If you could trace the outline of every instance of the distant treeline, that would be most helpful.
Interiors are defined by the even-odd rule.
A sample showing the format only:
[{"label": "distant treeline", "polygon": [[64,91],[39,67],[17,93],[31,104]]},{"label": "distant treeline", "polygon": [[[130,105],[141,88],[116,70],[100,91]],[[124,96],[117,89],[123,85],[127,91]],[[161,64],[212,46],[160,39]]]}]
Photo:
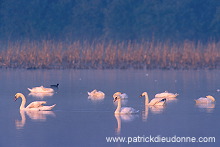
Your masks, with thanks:
[{"label": "distant treeline", "polygon": [[84,41],[83,42],[77,41],[73,42],[53,41],[44,40],[46,41],[28,41],[8,42],[8,44],[3,46],[0,44],[3,49],[0,52],[0,68],[14,68],[37,69],[220,69],[220,43],[210,42],[205,44],[186,41],[180,44],[168,42],[156,42],[152,41],[132,42],[131,41],[114,43],[110,42],[97,41],[92,42]]},{"label": "distant treeline", "polygon": [[82,40],[104,39],[117,40],[140,40],[144,39],[167,40],[198,40],[203,41],[220,39],[220,0],[0,0],[0,35],[1,39],[15,40],[23,38],[26,39],[59,39]]}]

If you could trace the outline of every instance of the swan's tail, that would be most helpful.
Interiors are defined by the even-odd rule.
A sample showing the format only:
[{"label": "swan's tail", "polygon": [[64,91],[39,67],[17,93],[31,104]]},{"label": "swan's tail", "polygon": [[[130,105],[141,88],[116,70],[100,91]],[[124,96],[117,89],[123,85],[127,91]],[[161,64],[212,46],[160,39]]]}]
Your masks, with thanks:
[{"label": "swan's tail", "polygon": [[199,103],[195,98],[194,100],[196,103],[197,105]]},{"label": "swan's tail", "polygon": [[127,114],[135,114],[139,113],[139,110],[133,110],[133,112]]},{"label": "swan's tail", "polygon": [[55,104],[51,106],[50,105],[51,109],[55,107],[57,105]]},{"label": "swan's tail", "polygon": [[51,110],[52,109],[57,105],[55,104],[51,106],[47,106],[50,107],[46,110]]},{"label": "swan's tail", "polygon": [[39,107],[39,111],[47,111],[52,109],[57,105],[55,104],[50,106],[45,106]]},{"label": "swan's tail", "polygon": [[27,88],[31,93],[32,91],[32,89],[28,88]]}]

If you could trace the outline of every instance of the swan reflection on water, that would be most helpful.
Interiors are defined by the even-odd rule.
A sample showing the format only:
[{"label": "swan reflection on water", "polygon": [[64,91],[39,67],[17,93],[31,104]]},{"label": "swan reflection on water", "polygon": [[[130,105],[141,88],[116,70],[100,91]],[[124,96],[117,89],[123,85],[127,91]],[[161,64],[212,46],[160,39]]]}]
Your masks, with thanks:
[{"label": "swan reflection on water", "polygon": [[153,114],[160,114],[164,111],[165,107],[164,105],[160,106],[155,106],[157,105],[153,106],[145,106],[145,109],[146,110],[142,111],[142,119],[145,123],[146,122],[149,114],[149,110],[150,108],[150,112]]},{"label": "swan reflection on water", "polygon": [[178,99],[176,98],[166,98],[167,102],[166,100],[166,103],[177,103]]},{"label": "swan reflection on water", "polygon": [[164,111],[165,107],[164,105],[157,105],[159,106],[155,105],[153,106],[149,106],[150,109],[153,114],[160,114]]},{"label": "swan reflection on water", "polygon": [[120,135],[121,131],[121,128],[122,122],[131,122],[136,118],[139,116],[134,114],[129,114],[125,115],[115,114],[115,117],[117,122],[117,126],[115,130],[116,135]]},{"label": "swan reflection on water", "polygon": [[16,129],[22,129],[24,126],[26,122],[26,115],[24,114],[27,114],[29,118],[33,121],[39,122],[43,122],[46,121],[48,115],[49,116],[55,117],[55,116],[54,112],[50,111],[42,111],[26,110],[20,110],[20,112],[21,120],[15,120],[15,123]]},{"label": "swan reflection on water", "polygon": [[201,110],[203,110],[207,112],[208,113],[212,113],[215,107],[215,103],[196,103],[195,106],[199,108]]},{"label": "swan reflection on water", "polygon": [[54,95],[54,93],[35,93],[31,92],[27,95],[34,97],[43,99],[45,97],[50,97]]}]

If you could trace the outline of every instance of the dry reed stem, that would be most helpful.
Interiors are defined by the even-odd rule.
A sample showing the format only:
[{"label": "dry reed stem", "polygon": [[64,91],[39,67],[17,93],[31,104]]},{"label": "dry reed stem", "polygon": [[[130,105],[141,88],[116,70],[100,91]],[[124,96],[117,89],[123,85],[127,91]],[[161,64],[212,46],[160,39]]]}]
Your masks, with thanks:
[{"label": "dry reed stem", "polygon": [[82,42],[77,41],[71,43],[48,41],[28,41],[22,42],[9,42],[5,47],[5,49],[0,52],[0,67],[11,68],[44,68],[48,69],[52,68],[61,69],[67,68],[82,69],[108,69],[117,68],[122,69],[133,68],[144,69],[142,68],[153,69],[157,68],[164,69],[201,69],[205,68],[212,69],[218,69],[220,66],[220,54],[219,43],[210,42],[210,43],[204,45],[200,43],[187,42],[187,41],[182,44],[174,44],[158,42],[151,42],[143,41],[139,43],[125,42],[116,43],[108,42],[95,42],[90,43],[86,41]]}]

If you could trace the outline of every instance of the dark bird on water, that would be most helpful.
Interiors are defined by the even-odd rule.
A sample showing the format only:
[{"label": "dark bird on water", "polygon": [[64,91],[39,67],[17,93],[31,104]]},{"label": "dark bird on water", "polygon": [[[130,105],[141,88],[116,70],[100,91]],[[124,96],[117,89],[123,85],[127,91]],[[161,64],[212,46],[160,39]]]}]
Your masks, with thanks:
[{"label": "dark bird on water", "polygon": [[51,89],[52,88],[55,87],[53,88],[58,88],[59,84],[55,84],[57,85],[50,85]]}]

